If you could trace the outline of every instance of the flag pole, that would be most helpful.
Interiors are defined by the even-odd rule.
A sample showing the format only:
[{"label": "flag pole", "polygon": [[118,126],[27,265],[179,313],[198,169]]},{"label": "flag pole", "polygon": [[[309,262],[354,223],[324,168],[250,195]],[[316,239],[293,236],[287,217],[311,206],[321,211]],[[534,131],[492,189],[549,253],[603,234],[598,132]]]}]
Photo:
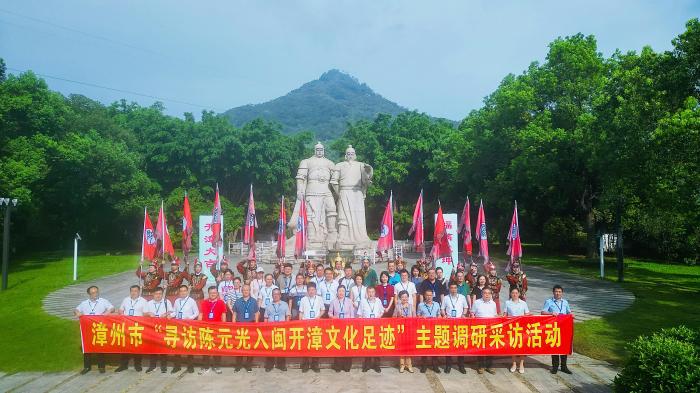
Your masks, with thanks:
[{"label": "flag pole", "polygon": [[162,219],[161,224],[162,231],[161,236],[161,244],[163,263],[164,265],[165,259],[165,236],[166,230],[165,225],[165,221],[164,204],[162,199],[161,201],[161,208],[162,216],[161,214]]},{"label": "flag pole", "polygon": [[145,205],[144,210],[144,219],[142,233],[142,238],[141,257],[139,263],[140,275],[139,273],[138,282],[141,288],[143,286],[142,282],[143,280],[141,276],[143,273],[144,250],[144,237],[146,226],[147,209]]},{"label": "flag pole", "polygon": [[425,253],[425,241],[424,230],[423,203],[423,190],[421,187],[420,196],[420,216],[421,234],[422,238],[423,236],[422,243],[422,258],[424,261],[426,256]]}]

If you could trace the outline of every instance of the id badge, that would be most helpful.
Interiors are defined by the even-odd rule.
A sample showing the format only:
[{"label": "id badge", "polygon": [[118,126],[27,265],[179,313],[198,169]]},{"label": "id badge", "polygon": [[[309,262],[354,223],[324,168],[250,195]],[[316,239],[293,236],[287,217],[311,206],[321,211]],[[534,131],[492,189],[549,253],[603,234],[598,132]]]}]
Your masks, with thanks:
[{"label": "id badge", "polygon": [[348,291],[350,290],[346,291],[345,296],[347,298],[351,297],[350,296],[350,291]]},{"label": "id badge", "polygon": [[375,313],[374,315],[373,313],[369,315],[369,318],[374,318]]},{"label": "id badge", "polygon": [[383,299],[382,303],[383,301],[383,306],[386,307],[387,305],[387,301],[388,300],[384,299]]},{"label": "id badge", "polygon": [[212,319],[214,318],[214,314],[213,312],[209,312],[208,317],[208,319]]},{"label": "id badge", "polygon": [[182,312],[178,312],[177,315],[177,319],[182,319],[183,315],[183,314]]},{"label": "id badge", "polygon": [[277,322],[278,320],[279,322],[279,315],[277,314],[275,314],[273,318],[273,320]]},{"label": "id badge", "polygon": [[454,310],[451,310],[451,315],[454,319],[456,316],[456,310],[452,309]]},{"label": "id badge", "polygon": [[270,300],[271,299],[267,298],[265,300],[265,305],[268,306],[270,305]]},{"label": "id badge", "polygon": [[128,315],[130,316],[134,316],[134,309],[130,309]]},{"label": "id badge", "polygon": [[244,312],[244,319],[249,319],[250,317],[250,316],[249,312]]},{"label": "id badge", "polygon": [[330,301],[330,294],[328,291],[325,295],[325,299],[326,301]]},{"label": "id badge", "polygon": [[339,314],[339,318],[343,319],[345,314],[342,312],[340,313]]},{"label": "id badge", "polygon": [[156,312],[155,317],[159,317],[159,314],[157,313]]},{"label": "id badge", "polygon": [[95,315],[95,313],[96,312],[92,311],[88,314],[93,315]]},{"label": "id badge", "polygon": [[314,310],[310,310],[309,313],[309,317],[311,318],[315,318],[315,312]]}]

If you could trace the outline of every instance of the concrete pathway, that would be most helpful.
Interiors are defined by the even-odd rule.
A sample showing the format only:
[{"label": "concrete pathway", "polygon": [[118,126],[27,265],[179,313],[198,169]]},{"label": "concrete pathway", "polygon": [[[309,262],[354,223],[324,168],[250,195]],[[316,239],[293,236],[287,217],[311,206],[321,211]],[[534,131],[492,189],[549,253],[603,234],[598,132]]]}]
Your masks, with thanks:
[{"label": "concrete pathway", "polygon": [[[51,373],[21,373],[10,375],[0,374],[0,392],[165,392],[219,392],[227,390],[248,392],[305,392],[392,392],[508,392],[610,392],[609,385],[617,372],[607,365],[580,355],[573,355],[569,363],[572,375],[561,374],[551,375],[548,370],[549,358],[544,356],[529,357],[526,362],[526,374],[509,373],[507,358],[497,361],[496,375],[478,375],[474,369],[475,362],[467,361],[467,374],[463,375],[454,370],[449,374],[428,372],[424,375],[418,372],[401,374],[395,368],[396,359],[384,359],[382,373],[371,371],[364,373],[358,368],[353,368],[350,373],[337,373],[323,366],[320,373],[302,373],[297,364],[290,364],[290,369],[286,372],[275,370],[268,373],[258,366],[251,372],[235,372],[233,368],[225,367],[221,376],[213,373],[201,375],[182,372],[175,374],[157,372],[148,374],[131,370],[115,374],[110,366],[104,375],[94,371],[83,376],[75,372]],[[355,367],[359,366],[360,360],[355,358]]]}]

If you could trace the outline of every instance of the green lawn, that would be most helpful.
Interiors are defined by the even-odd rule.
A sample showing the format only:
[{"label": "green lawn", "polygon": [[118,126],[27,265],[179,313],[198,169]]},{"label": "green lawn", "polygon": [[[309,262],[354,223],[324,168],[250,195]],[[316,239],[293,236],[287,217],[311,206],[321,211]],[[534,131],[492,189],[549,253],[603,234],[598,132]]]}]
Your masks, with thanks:
[{"label": "green lawn", "polygon": [[[605,317],[576,324],[574,343],[575,351],[597,359],[602,359],[619,365],[625,359],[625,344],[638,336],[663,328],[682,324],[695,328],[700,328],[700,266],[662,263],[625,258],[625,281],[621,285],[635,294],[636,300],[630,308]],[[549,269],[573,273],[592,278],[599,278],[599,261],[587,261],[583,256],[547,256],[536,252],[528,254],[526,249],[523,258],[526,270],[528,264],[540,266]],[[607,258],[605,265],[606,280],[617,281],[616,264],[614,258]]]},{"label": "green lawn", "polygon": [[[72,257],[64,258],[48,255],[44,255],[22,260],[10,261],[10,272],[7,290],[0,293],[0,370],[4,372],[12,372],[36,370],[47,371],[72,370],[82,366],[82,357],[80,349],[80,335],[77,321],[71,321],[48,315],[42,310],[42,300],[48,293],[72,283]],[[85,281],[99,277],[132,269],[138,260],[137,255],[121,255],[115,256],[96,255],[79,257],[78,281]]]}]

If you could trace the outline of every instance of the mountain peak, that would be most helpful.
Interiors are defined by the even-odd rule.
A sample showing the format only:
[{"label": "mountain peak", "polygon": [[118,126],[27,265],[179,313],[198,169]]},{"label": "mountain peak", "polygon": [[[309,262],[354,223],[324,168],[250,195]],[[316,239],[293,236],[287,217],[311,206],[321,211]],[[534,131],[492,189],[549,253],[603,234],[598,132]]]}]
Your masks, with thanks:
[{"label": "mountain peak", "polygon": [[360,83],[357,78],[354,77],[347,73],[345,73],[337,69],[332,69],[325,72],[320,76],[319,81],[333,81],[352,82],[357,84],[361,84]]},{"label": "mountain peak", "polygon": [[282,125],[282,132],[290,134],[302,131],[313,131],[319,139],[326,140],[337,138],[345,131],[348,123],[364,119],[371,120],[381,113],[395,115],[408,110],[374,92],[371,88],[346,72],[334,69],[325,72],[317,79],[306,83],[285,95],[264,103],[252,105],[246,105],[228,110],[224,114],[233,125],[240,126],[258,118],[277,122]]}]

